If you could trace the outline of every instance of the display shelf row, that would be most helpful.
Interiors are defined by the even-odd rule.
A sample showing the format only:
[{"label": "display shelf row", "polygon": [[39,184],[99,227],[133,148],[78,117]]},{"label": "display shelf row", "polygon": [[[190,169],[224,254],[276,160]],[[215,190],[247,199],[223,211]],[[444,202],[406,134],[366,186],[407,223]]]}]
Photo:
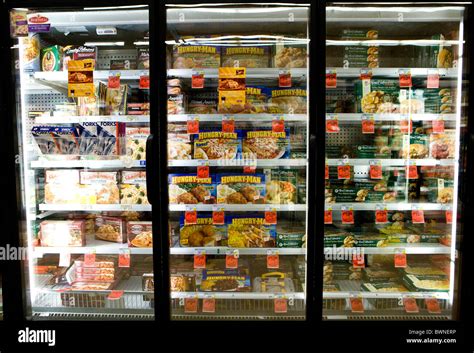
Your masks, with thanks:
[{"label": "display shelf row", "polygon": [[58,169],[63,168],[77,168],[102,169],[109,169],[142,168],[146,167],[146,160],[129,160],[125,159],[103,160],[55,160],[39,159],[31,162],[31,169],[43,169],[54,168]]},{"label": "display shelf row", "polygon": [[372,162],[376,162],[383,166],[404,166],[408,165],[425,166],[453,166],[457,164],[457,160],[453,159],[434,159],[432,158],[420,159],[366,159],[352,158],[354,159],[327,159],[325,163],[329,166],[335,166],[344,164],[356,166],[369,166]]},{"label": "display shelf row", "polygon": [[308,162],[307,159],[267,159],[235,159],[233,160],[168,160],[168,167],[196,167],[200,165],[204,162],[211,167],[233,167],[254,165],[257,167],[298,167],[306,166]]},{"label": "display shelf row", "polygon": [[391,243],[386,246],[380,247],[356,247],[352,248],[330,247],[323,248],[325,255],[331,256],[335,255],[336,256],[340,253],[371,255],[376,254],[384,254],[388,255],[395,254],[403,250],[407,254],[451,254],[451,247],[440,244],[420,243]]},{"label": "display shelf row", "polygon": [[457,117],[456,114],[437,114],[427,113],[405,114],[394,113],[378,114],[351,113],[327,113],[325,118],[330,118],[337,117],[337,120],[341,122],[358,122],[362,121],[365,117],[372,117],[376,121],[396,121],[405,120],[409,118],[413,121],[431,121],[436,120],[441,118],[446,121],[456,121]]},{"label": "display shelf row", "polygon": [[435,203],[414,203],[410,202],[390,203],[372,203],[325,203],[325,210],[331,209],[334,211],[348,210],[361,211],[373,211],[381,206],[389,211],[408,211],[416,209],[420,210],[429,211],[433,211],[448,210],[451,208],[451,204]]},{"label": "display shelf row", "polygon": [[35,118],[35,124],[68,124],[90,122],[113,122],[136,123],[150,123],[150,115],[109,115],[87,116],[51,116],[43,115]]},{"label": "display shelf row", "polygon": [[[371,69],[372,76],[395,77],[399,77],[400,73],[400,70],[410,70],[411,76],[414,77],[427,77],[432,68],[375,68]],[[332,67],[327,67],[326,69],[327,71],[336,72],[337,77],[348,78],[359,78],[361,73],[362,68],[354,68]],[[456,78],[460,75],[457,68],[450,68],[446,69],[440,68],[442,69],[437,69],[440,79],[445,78]],[[331,88],[328,88],[329,93]]]},{"label": "display shelf row", "polygon": [[232,119],[236,122],[251,122],[255,123],[266,122],[270,122],[277,119],[279,120],[283,119],[284,121],[291,122],[307,122],[308,118],[308,114],[263,114],[232,114],[234,115],[224,114],[178,114],[174,115],[170,114],[167,116],[169,122],[185,122],[191,119],[198,118],[200,122],[220,122],[224,119]]},{"label": "display shelf row", "polygon": [[273,293],[242,292],[171,292],[171,299],[177,299],[184,298],[182,299],[192,298],[205,299],[209,298],[220,299],[244,299],[257,300],[268,299],[272,300],[277,298],[281,298],[282,296],[287,299],[297,299],[304,300],[306,296],[304,292]]}]

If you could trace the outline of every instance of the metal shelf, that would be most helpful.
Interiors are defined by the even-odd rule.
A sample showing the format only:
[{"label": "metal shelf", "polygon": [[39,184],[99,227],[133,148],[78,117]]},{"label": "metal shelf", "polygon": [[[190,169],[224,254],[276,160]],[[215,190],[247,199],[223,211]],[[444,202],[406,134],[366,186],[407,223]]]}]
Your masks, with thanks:
[{"label": "metal shelf", "polygon": [[49,160],[42,159],[31,162],[31,168],[35,169],[48,168],[79,168],[102,169],[142,168],[146,167],[146,160],[121,160],[117,159],[113,160]]},{"label": "metal shelf", "polygon": [[453,159],[434,159],[430,158],[424,159],[376,159],[378,158],[370,159],[359,159],[355,158],[353,159],[327,159],[326,165],[331,166],[335,166],[339,165],[341,161],[345,164],[356,166],[369,166],[371,161],[375,161],[380,162],[382,166],[406,166],[408,162],[412,165],[423,166],[453,166],[458,162]]},{"label": "metal shelf", "polygon": [[433,114],[429,113],[411,114],[412,115],[395,113],[393,114],[374,114],[352,113],[339,113],[335,114],[327,113],[326,116],[327,118],[337,116],[338,121],[343,122],[360,122],[364,116],[368,116],[373,117],[375,121],[398,121],[407,119],[409,115],[412,121],[431,121],[436,120],[441,117],[446,121],[456,121],[456,114]]},{"label": "metal shelf", "polygon": [[142,248],[130,247],[126,244],[109,242],[96,239],[86,239],[86,246],[80,247],[35,247],[33,252],[33,256],[37,257],[41,257],[45,254],[59,254],[63,253],[76,254],[84,254],[89,253],[91,249],[95,250],[96,254],[119,254],[122,249],[129,249],[131,254],[135,255],[150,255],[154,252],[152,248]]},{"label": "metal shelf", "polygon": [[267,299],[271,300],[283,296],[286,298],[300,299],[304,300],[306,296],[304,292],[284,293],[267,293],[245,292],[171,292],[171,299],[188,298],[195,298],[202,299],[212,297],[216,299],[252,299],[256,300]]},{"label": "metal shelf", "polygon": [[343,207],[351,208],[355,211],[375,211],[378,205],[383,205],[387,210],[400,211],[408,211],[412,210],[416,206],[419,210],[432,211],[444,210],[448,208],[449,204],[431,203],[411,203],[407,202],[393,203],[374,202],[374,203],[325,203],[325,209],[332,208],[333,211],[339,211]]},{"label": "metal shelf", "polygon": [[346,299],[354,296],[371,299],[398,299],[402,297],[412,297],[416,299],[435,298],[445,300],[449,300],[449,292],[381,292],[377,293],[365,292],[360,290],[362,282],[355,280],[342,280],[340,281],[333,281],[338,285],[341,290],[340,292],[323,292],[323,299]]},{"label": "metal shelf", "polygon": [[[193,72],[198,71],[202,71],[205,78],[218,78],[218,69],[217,68],[213,69],[168,69],[167,72],[168,77],[188,78],[192,78]],[[279,76],[279,72],[283,69],[277,68],[247,68],[246,73],[246,78],[248,79],[273,78],[277,79]],[[292,78],[302,78],[307,76],[308,72],[308,68],[294,68],[290,70]]]},{"label": "metal shelf", "polygon": [[152,207],[151,205],[141,204],[142,205],[133,204],[135,205],[119,204],[39,204],[39,210],[42,211],[99,211],[131,211],[144,212],[151,211]]},{"label": "metal shelf", "polygon": [[345,253],[357,252],[365,255],[378,254],[394,254],[400,249],[404,249],[407,254],[451,254],[451,247],[440,244],[418,243],[393,243],[383,247],[356,247],[352,248],[330,247],[324,247],[324,253],[329,255],[336,254],[340,253],[341,251]]},{"label": "metal shelf", "polygon": [[268,251],[278,252],[279,255],[306,255],[306,248],[241,248],[219,247],[199,247],[195,248],[189,247],[174,247],[170,249],[170,255],[194,255],[198,251],[204,250],[207,255],[226,255],[227,252],[230,251],[238,250],[239,255],[267,255]]},{"label": "metal shelf", "polygon": [[[257,167],[283,167],[290,166],[294,167],[307,165],[307,159],[271,159],[267,160],[263,159],[252,160],[246,159],[236,159],[234,160],[206,160],[210,167],[232,167],[254,165],[256,164]],[[168,160],[168,167],[197,167],[201,161],[197,160]]]},{"label": "metal shelf", "polygon": [[196,211],[212,211],[214,207],[218,207],[223,209],[223,211],[243,212],[254,211],[265,211],[269,209],[274,209],[277,211],[307,211],[307,205],[305,204],[284,205],[262,204],[213,204],[170,204],[168,209],[171,211],[185,211],[189,210],[196,209]]},{"label": "metal shelf", "polygon": [[[149,70],[94,70],[94,80],[107,80],[111,73],[120,73],[120,80],[139,80],[140,76],[149,74]],[[67,71],[57,71],[49,72],[39,71],[31,74],[32,78],[40,82],[42,81],[55,82],[62,82],[67,84],[68,80]]]},{"label": "metal shelf", "polygon": [[[372,68],[372,76],[399,77],[399,69],[410,69],[411,74],[414,78],[415,76],[422,77],[427,77],[429,68]],[[361,68],[353,68],[333,67],[329,67],[325,70],[335,70],[338,78],[340,77],[345,78],[359,78],[361,72]],[[440,78],[458,78],[458,68],[452,68],[450,69],[437,69],[439,74]],[[330,89],[327,90],[330,92]]]},{"label": "metal shelf", "polygon": [[283,118],[284,121],[291,122],[308,122],[308,114],[236,114],[232,115],[224,114],[179,114],[177,115],[168,115],[168,122],[185,122],[190,119],[198,117],[200,122],[220,122],[224,119],[232,118],[236,122],[251,122],[255,123],[264,122],[270,122],[275,119],[279,119]]},{"label": "metal shelf", "polygon": [[131,123],[135,122],[140,123],[150,123],[150,115],[102,115],[100,116],[40,116],[35,118],[35,124],[69,124],[73,123],[94,122],[105,121],[120,122]]}]

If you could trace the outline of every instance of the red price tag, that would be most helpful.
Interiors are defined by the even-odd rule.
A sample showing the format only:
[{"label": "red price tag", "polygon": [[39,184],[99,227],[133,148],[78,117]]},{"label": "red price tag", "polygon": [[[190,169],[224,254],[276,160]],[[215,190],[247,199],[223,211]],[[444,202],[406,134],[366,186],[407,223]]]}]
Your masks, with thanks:
[{"label": "red price tag", "polygon": [[418,169],[416,165],[409,165],[407,168],[408,179],[418,179]]},{"label": "red price tag", "polygon": [[108,77],[108,88],[115,89],[121,88],[120,87],[120,75],[113,75]]},{"label": "red price tag", "polygon": [[350,179],[351,177],[351,173],[350,166],[348,165],[340,165],[337,167],[338,175],[338,179]]},{"label": "red price tag", "polygon": [[202,179],[209,178],[209,166],[207,165],[199,165],[197,168],[197,178]]},{"label": "red price tag", "polygon": [[412,87],[412,79],[411,72],[408,70],[400,70],[399,73],[399,84],[400,88],[405,88]]},{"label": "red price tag", "polygon": [[139,88],[142,89],[149,89],[150,87],[150,80],[148,75],[142,75],[144,76],[140,76],[139,83]]},{"label": "red price tag", "polygon": [[436,119],[432,121],[432,125],[433,133],[444,133],[445,129],[444,119]]},{"label": "red price tag", "polygon": [[273,251],[269,251],[267,254],[267,268],[270,269],[278,269],[279,267],[279,255],[277,252]]},{"label": "red price tag", "polygon": [[424,215],[424,211],[422,210],[412,210],[412,223],[415,224],[420,224],[425,223]]},{"label": "red price tag", "polygon": [[340,130],[340,128],[338,124],[338,119],[336,118],[327,118],[326,121],[326,133],[338,133]]},{"label": "red price tag", "polygon": [[254,174],[256,171],[256,166],[244,166],[243,168],[243,172],[249,174]]},{"label": "red price tag", "polygon": [[360,74],[360,79],[363,80],[370,80],[372,77],[372,70],[368,69],[361,69]]},{"label": "red price tag", "polygon": [[188,225],[196,224],[197,222],[197,211],[194,209],[192,210],[185,211],[185,224]]},{"label": "red price tag", "polygon": [[124,292],[123,290],[112,290],[109,294],[107,298],[109,300],[117,300],[121,298],[123,296]]},{"label": "red price tag", "polygon": [[409,133],[412,131],[412,127],[413,128],[411,119],[403,119],[401,120],[400,121],[400,131],[403,133]]},{"label": "red price tag", "polygon": [[287,299],[285,298],[275,298],[274,301],[274,312],[277,313],[287,313]]},{"label": "red price tag", "polygon": [[325,210],[324,213],[324,224],[332,224],[333,222],[332,210]]},{"label": "red price tag", "polygon": [[354,224],[354,213],[352,209],[345,209],[347,210],[342,210],[341,213],[342,224]]},{"label": "red price tag", "polygon": [[326,71],[326,88],[336,88],[337,86],[337,73],[334,71]]},{"label": "red price tag", "polygon": [[283,132],[285,131],[285,127],[284,120],[282,119],[273,119],[272,122],[272,132],[278,133]]},{"label": "red price tag", "polygon": [[239,268],[238,267],[238,254],[236,257],[236,254],[232,252],[226,254],[226,268],[233,269]]},{"label": "red price tag", "polygon": [[350,299],[351,311],[354,313],[363,313],[364,311],[364,307],[362,298],[358,297],[353,297],[351,298]]},{"label": "red price tag", "polygon": [[215,313],[216,309],[216,302],[215,298],[204,298],[202,301],[202,312],[205,313]]},{"label": "red price tag", "polygon": [[280,71],[279,76],[279,87],[283,88],[287,88],[292,86],[292,80],[290,71]]},{"label": "red price tag", "polygon": [[119,252],[118,267],[125,268],[129,268],[130,266],[130,249],[121,249],[120,254]]},{"label": "red price tag", "polygon": [[224,211],[220,209],[213,211],[212,216],[213,224],[217,225],[221,225],[225,223],[224,220],[225,220]]},{"label": "red price tag", "polygon": [[401,251],[397,251],[394,256],[394,266],[397,268],[406,268],[407,266],[407,259],[406,254],[404,250],[399,250]]},{"label": "red price tag", "polygon": [[233,133],[235,130],[235,124],[234,119],[223,119],[222,122],[222,131],[228,133]]},{"label": "red price tag", "polygon": [[187,133],[190,134],[195,134],[199,133],[199,120],[197,119],[191,119],[187,120]]},{"label": "red price tag", "polygon": [[369,175],[371,179],[383,179],[382,166],[378,163],[375,164],[371,164],[369,168]]},{"label": "red price tag", "polygon": [[380,209],[375,211],[375,223],[377,224],[381,224],[388,223],[388,214],[387,210],[383,209]]},{"label": "red price tag", "polygon": [[419,312],[419,308],[415,299],[411,297],[407,297],[403,298],[403,304],[406,312],[409,313],[417,313]]},{"label": "red price tag", "polygon": [[362,133],[365,134],[374,134],[375,130],[375,123],[373,117],[362,118]]},{"label": "red price tag", "polygon": [[197,313],[198,309],[198,299],[196,298],[185,298],[185,302],[184,309],[185,313]]},{"label": "red price tag", "polygon": [[438,70],[428,70],[427,81],[427,88],[430,89],[435,89],[439,88],[439,84],[440,78]]},{"label": "red price tag", "polygon": [[268,224],[276,224],[277,222],[277,212],[274,210],[269,210],[265,211],[265,223]]},{"label": "red price tag", "polygon": [[327,165],[325,165],[325,179],[329,179],[329,166]]},{"label": "red price tag", "polygon": [[96,255],[95,251],[92,252],[84,254],[84,264],[87,266],[94,266],[96,261]]},{"label": "red price tag", "polygon": [[441,311],[440,305],[438,299],[434,298],[426,298],[425,301],[426,307],[428,312],[432,314],[440,314],[441,312]]},{"label": "red price tag", "polygon": [[365,259],[364,255],[360,254],[354,254],[353,257],[353,268],[364,268],[365,266]]},{"label": "red price tag", "polygon": [[448,224],[452,224],[452,217],[453,215],[452,210],[446,210],[445,214],[446,218],[446,223]]},{"label": "red price tag", "polygon": [[194,268],[197,269],[205,269],[206,267],[206,257],[205,252],[201,251],[199,251],[194,254]]},{"label": "red price tag", "polygon": [[200,73],[196,73],[192,75],[192,89],[200,89],[204,88],[204,74]]}]

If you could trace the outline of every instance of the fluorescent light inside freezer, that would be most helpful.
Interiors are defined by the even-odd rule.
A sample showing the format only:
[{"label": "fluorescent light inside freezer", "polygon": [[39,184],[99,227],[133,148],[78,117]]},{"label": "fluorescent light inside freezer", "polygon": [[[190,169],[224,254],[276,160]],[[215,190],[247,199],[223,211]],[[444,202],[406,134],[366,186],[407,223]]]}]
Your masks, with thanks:
[{"label": "fluorescent light inside freezer", "polygon": [[433,8],[423,7],[425,8],[419,7],[415,8],[409,7],[387,7],[389,8],[378,7],[335,7],[330,6],[325,8],[328,11],[353,12],[404,12],[404,13],[408,12],[412,12],[416,9],[416,12],[422,12],[431,13],[449,11],[449,10],[462,11],[464,7],[439,7]]},{"label": "fluorescent light inside freezer", "polygon": [[192,11],[196,13],[220,13],[235,14],[239,14],[266,13],[264,14],[273,13],[286,12],[295,9],[288,7],[281,7],[277,8],[237,8],[239,9],[233,8],[193,8]]},{"label": "fluorescent light inside freezer", "polygon": [[125,6],[118,6],[100,7],[84,7],[83,9],[86,11],[106,10],[128,9],[142,8],[146,8],[149,6],[147,5],[129,5]]},{"label": "fluorescent light inside freezer", "polygon": [[84,45],[87,46],[124,46],[125,44],[125,42],[121,41],[117,42],[85,42]]},{"label": "fluorescent light inside freezer", "polygon": [[164,6],[169,7],[189,8],[208,7],[219,7],[233,5],[231,6],[238,5],[243,5],[250,6],[248,5],[267,6],[280,6],[303,7],[307,7],[311,5],[308,3],[303,4],[289,3],[230,3],[232,4],[226,3],[203,3],[201,4],[167,4]]}]

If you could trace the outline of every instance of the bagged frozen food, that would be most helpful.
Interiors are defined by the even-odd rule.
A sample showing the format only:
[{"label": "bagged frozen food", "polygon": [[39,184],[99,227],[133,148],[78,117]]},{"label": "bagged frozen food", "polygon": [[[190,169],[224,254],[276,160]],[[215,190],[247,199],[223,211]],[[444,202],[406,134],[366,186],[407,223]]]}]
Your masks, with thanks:
[{"label": "bagged frozen food", "polygon": [[227,174],[224,173],[217,175],[217,185],[216,189],[217,197],[217,203],[234,204],[246,204],[250,203],[255,204],[261,204],[265,203],[266,188],[265,175],[261,174]]},{"label": "bagged frozen food", "polygon": [[22,47],[22,59],[21,63],[23,63],[22,70],[26,72],[34,72],[40,70],[40,53],[41,49],[40,45],[39,36],[38,34],[27,37],[21,37],[19,40],[20,44]]},{"label": "bagged frozen food", "polygon": [[199,203],[212,204],[216,203],[215,181],[213,174],[207,178],[199,178],[194,174],[169,174],[168,180],[169,188],[169,200],[170,204],[197,204]]}]

